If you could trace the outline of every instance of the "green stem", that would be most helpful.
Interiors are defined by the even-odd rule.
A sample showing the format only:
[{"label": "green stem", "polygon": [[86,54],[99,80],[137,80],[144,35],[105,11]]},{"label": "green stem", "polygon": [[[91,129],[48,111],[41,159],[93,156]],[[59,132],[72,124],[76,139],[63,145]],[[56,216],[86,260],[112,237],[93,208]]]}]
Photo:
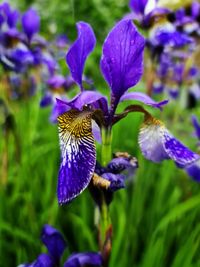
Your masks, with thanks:
[{"label": "green stem", "polygon": [[[107,203],[106,202],[104,191],[102,191],[101,198],[101,205],[99,208],[100,212],[99,229],[99,246],[102,254],[103,260],[103,265],[104,267],[108,266],[111,250],[112,227],[111,221],[109,213],[109,208]],[[102,131],[102,139],[101,160],[101,164],[102,166],[106,166],[112,158],[112,150],[111,146],[112,136],[111,127],[109,128],[103,128]]]},{"label": "green stem", "polygon": [[106,166],[112,158],[112,150],[111,146],[112,138],[112,129],[111,127],[109,128],[103,128],[102,131],[102,141],[101,158],[101,162],[102,166]]}]

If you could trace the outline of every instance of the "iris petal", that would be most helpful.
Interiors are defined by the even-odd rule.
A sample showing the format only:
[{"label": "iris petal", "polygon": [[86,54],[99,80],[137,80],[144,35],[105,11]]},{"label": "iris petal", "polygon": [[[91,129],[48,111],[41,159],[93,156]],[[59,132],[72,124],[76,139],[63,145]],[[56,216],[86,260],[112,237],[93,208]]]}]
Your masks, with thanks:
[{"label": "iris petal", "polygon": [[95,46],[96,40],[94,33],[90,25],[84,22],[79,22],[76,24],[78,32],[78,37],[77,39],[74,43],[69,50],[67,54],[66,59],[68,65],[72,76],[74,80],[81,88],[82,90],[82,77],[84,66],[86,59],[90,53],[91,53]]},{"label": "iris petal", "polygon": [[35,34],[39,31],[40,25],[40,18],[38,14],[35,9],[30,8],[23,16],[22,19],[22,23],[23,29],[27,36],[30,41],[34,34]]},{"label": "iris petal", "polygon": [[100,254],[99,253],[91,252],[87,252],[83,253],[76,253],[70,256],[66,262],[65,261],[64,267],[75,267],[92,266],[101,266],[102,264],[102,258]]},{"label": "iris petal", "polygon": [[156,162],[160,162],[165,159],[172,159],[179,167],[183,167],[193,162],[199,158],[199,155],[193,152],[185,146],[170,133],[166,128],[162,122],[150,116],[145,122],[141,128],[139,135],[139,144],[143,154],[146,158],[152,161]]},{"label": "iris petal", "polygon": [[58,183],[58,200],[60,204],[66,203],[70,201],[83,191],[89,183],[93,175],[96,162],[96,153],[93,134],[92,133],[92,112],[86,111],[81,112],[76,110],[72,110],[65,113],[58,117],[60,143],[62,156],[62,160],[59,172]]},{"label": "iris petal", "polygon": [[190,177],[192,177],[195,181],[200,182],[200,159],[196,160],[198,161],[193,162],[193,163],[186,166],[185,169]]},{"label": "iris petal", "polygon": [[104,43],[103,47],[103,51],[100,66],[101,66],[101,70],[105,79],[108,83],[112,91],[113,97],[119,100],[122,95],[131,87],[138,83],[140,79],[143,72],[143,52],[145,43],[144,39],[138,32],[131,20],[122,20],[114,27],[108,35]]},{"label": "iris petal", "polygon": [[144,157],[152,161],[156,162],[160,162],[165,159],[169,159],[169,157],[164,149],[162,142],[162,138],[161,138],[164,133],[165,128],[164,127],[160,122],[155,120],[154,122],[148,121],[142,125],[139,135],[139,145]]},{"label": "iris petal", "polygon": [[184,166],[191,163],[199,158],[199,155],[193,152],[185,146],[178,140],[166,129],[162,137],[162,141],[166,152],[172,160],[174,160],[180,166]]},{"label": "iris petal", "polygon": [[135,100],[143,103],[150,106],[157,108],[162,109],[162,106],[167,104],[168,102],[168,100],[166,100],[159,102],[154,101],[152,98],[145,94],[140,92],[129,92],[124,94],[123,94],[121,98],[120,97],[120,101],[131,100]]},{"label": "iris petal", "polygon": [[66,242],[58,230],[49,225],[44,225],[41,236],[42,241],[46,246],[48,250],[49,253],[56,264],[59,264],[60,259],[67,245]]}]

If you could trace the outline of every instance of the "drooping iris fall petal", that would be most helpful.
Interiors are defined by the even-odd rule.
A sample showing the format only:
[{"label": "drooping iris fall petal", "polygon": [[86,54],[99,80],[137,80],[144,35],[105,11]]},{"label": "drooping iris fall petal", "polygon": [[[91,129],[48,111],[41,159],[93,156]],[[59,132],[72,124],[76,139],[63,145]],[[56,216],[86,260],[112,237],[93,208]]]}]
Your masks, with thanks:
[{"label": "drooping iris fall petal", "polygon": [[81,112],[76,110],[71,110],[65,113],[58,117],[59,134],[61,151],[62,156],[62,160],[59,172],[57,194],[58,192],[58,200],[60,204],[66,203],[70,201],[83,191],[88,185],[93,175],[96,162],[96,153],[93,134],[92,133],[92,112],[86,111]]},{"label": "drooping iris fall petal", "polygon": [[123,94],[131,87],[137,84],[140,79],[143,72],[143,54],[144,46],[145,42],[143,37],[138,32],[131,20],[122,20],[114,27],[108,35],[105,41],[103,46],[103,50],[100,64],[103,75],[105,79],[108,83],[112,91],[112,96],[118,101]]},{"label": "drooping iris fall petal", "polygon": [[83,71],[86,59],[90,53],[91,53],[94,48],[96,43],[96,39],[93,31],[90,25],[84,22],[79,22],[75,25],[77,26],[78,36],[77,40],[75,41],[68,51],[67,55],[66,56],[66,60],[70,70],[72,76],[74,80],[80,87],[82,90],[82,79]]},{"label": "drooping iris fall petal", "polygon": [[180,167],[184,167],[200,158],[200,156],[189,149],[185,146],[178,140],[168,131],[163,123],[155,118],[150,117],[146,119],[140,130],[139,137],[139,144],[142,152],[145,157],[150,160],[156,162],[160,162],[165,159],[171,159]]}]

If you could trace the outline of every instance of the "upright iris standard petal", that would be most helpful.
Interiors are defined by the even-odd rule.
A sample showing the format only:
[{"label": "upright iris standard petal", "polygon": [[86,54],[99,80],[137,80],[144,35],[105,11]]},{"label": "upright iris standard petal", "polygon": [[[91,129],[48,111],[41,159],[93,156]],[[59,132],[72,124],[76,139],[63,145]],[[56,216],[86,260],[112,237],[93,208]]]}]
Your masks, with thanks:
[{"label": "upright iris standard petal", "polygon": [[66,242],[58,230],[49,225],[44,225],[43,229],[42,230],[41,239],[42,241],[46,246],[48,250],[48,251],[55,263],[55,264],[59,264],[60,259],[67,245]]},{"label": "upright iris standard petal", "polygon": [[147,105],[149,105],[156,108],[162,109],[162,106],[167,104],[168,102],[168,100],[166,100],[159,102],[154,101],[152,98],[145,94],[140,92],[128,92],[121,96],[120,101],[131,100],[135,100],[143,103]]},{"label": "upright iris standard petal", "polygon": [[96,153],[93,134],[92,133],[92,112],[86,111],[81,112],[76,110],[71,110],[58,117],[60,143],[62,155],[62,160],[59,172],[57,194],[58,192],[58,200],[60,204],[66,203],[70,201],[83,191],[88,185],[93,175],[96,162]]},{"label": "upright iris standard petal", "polygon": [[80,87],[82,90],[82,78],[84,66],[86,59],[90,53],[91,53],[94,48],[96,43],[96,39],[93,31],[90,25],[84,22],[78,22],[77,24],[78,36],[77,40],[74,43],[70,48],[66,56],[66,60],[70,70],[72,76],[74,80]]},{"label": "upright iris standard petal", "polygon": [[144,46],[145,42],[143,37],[138,32],[131,20],[122,20],[114,27],[108,35],[104,43],[103,47],[103,51],[100,66],[101,66],[101,70],[112,91],[113,97],[118,100],[128,89],[138,83],[140,79],[143,72],[143,54]]},{"label": "upright iris standard petal", "polygon": [[189,149],[185,146],[178,140],[167,130],[162,122],[151,117],[147,118],[140,130],[139,137],[139,144],[143,154],[146,158],[155,162],[160,162],[165,159],[171,159],[180,167],[184,167],[194,162],[200,158],[200,156]]},{"label": "upright iris standard petal", "polygon": [[22,20],[22,25],[23,29],[29,40],[30,41],[32,39],[33,35],[37,33],[39,31],[40,25],[40,18],[38,14],[34,9],[31,8],[23,15]]},{"label": "upright iris standard petal", "polygon": [[64,263],[64,267],[76,267],[93,266],[97,267],[98,266],[102,266],[102,258],[100,254],[99,253],[91,252],[86,252],[84,253],[76,253],[70,256],[66,262]]}]

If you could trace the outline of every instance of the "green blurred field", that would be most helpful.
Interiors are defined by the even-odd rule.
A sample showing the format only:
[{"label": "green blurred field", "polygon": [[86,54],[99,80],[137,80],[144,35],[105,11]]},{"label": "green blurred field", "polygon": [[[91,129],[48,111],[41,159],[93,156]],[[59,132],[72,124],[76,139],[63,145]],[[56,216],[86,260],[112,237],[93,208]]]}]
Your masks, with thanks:
[{"label": "green blurred field", "polygon": [[[97,232],[94,222],[94,205],[88,189],[70,204],[59,208],[56,195],[57,177],[60,160],[60,154],[58,142],[57,126],[49,123],[49,118],[50,109],[39,109],[39,102],[42,93],[38,91],[37,95],[28,100],[10,103],[16,122],[16,130],[19,136],[20,158],[16,159],[14,138],[10,136],[7,148],[9,162],[8,173],[2,173],[0,179],[7,179],[0,187],[0,267],[14,267],[23,262],[31,262],[45,249],[40,240],[40,232],[43,225],[48,223],[57,228],[64,234],[70,248],[65,254],[62,260],[65,260],[68,254],[75,251],[97,251]],[[142,117],[136,114],[131,114],[114,128],[113,141],[113,151],[127,151],[139,159],[139,168],[133,180],[127,183],[127,189],[116,192],[110,208],[114,231],[110,267],[200,267],[200,185],[191,180],[184,171],[177,169],[173,162],[167,161],[158,165],[145,160],[138,149],[137,136]],[[96,87],[106,92],[108,88],[100,74],[98,64],[101,53],[101,46],[108,30],[113,26],[116,20],[121,18],[128,10],[127,1],[101,0],[91,0],[86,4],[82,1],[67,1],[55,0],[50,3],[37,0],[34,4],[39,10],[42,17],[42,30],[48,37],[48,25],[52,22],[58,26],[56,32],[62,33],[66,31],[71,40],[74,40],[76,33],[74,23],[79,20],[84,20],[91,23],[97,36],[98,44],[95,51],[90,57],[86,66],[86,74],[94,80]],[[171,132],[192,149],[196,149],[196,140],[190,136],[193,131],[190,120],[191,112],[200,116],[199,106],[192,110],[182,110],[178,102],[168,104],[162,113],[153,111],[156,116],[164,121]],[[6,151],[5,136],[0,131],[0,153],[1,159]],[[18,1],[17,5],[23,10],[29,5],[29,1]],[[63,60],[63,72],[67,73],[67,68]],[[139,90],[144,87],[143,82],[138,86]]]}]

